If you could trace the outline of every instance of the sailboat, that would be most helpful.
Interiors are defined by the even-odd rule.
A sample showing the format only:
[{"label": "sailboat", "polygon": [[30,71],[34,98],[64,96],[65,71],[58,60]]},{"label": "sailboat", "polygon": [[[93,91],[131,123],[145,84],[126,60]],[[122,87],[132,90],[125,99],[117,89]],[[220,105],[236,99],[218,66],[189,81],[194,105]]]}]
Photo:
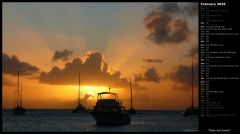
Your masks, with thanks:
[{"label": "sailboat", "polygon": [[17,103],[13,110],[13,114],[16,115],[24,115],[26,110],[26,109],[22,107],[22,83],[21,86],[21,91],[19,88],[19,71],[18,73],[18,80],[17,95]]},{"label": "sailboat", "polygon": [[129,110],[128,111],[129,114],[136,114],[136,110],[133,108],[132,103],[132,91],[131,78],[130,79],[130,93],[131,99],[130,100],[131,106]]},{"label": "sailboat", "polygon": [[74,110],[73,108],[72,113],[78,113],[79,111],[86,112],[87,112],[87,109],[81,104],[80,99],[80,72],[79,75],[79,84],[78,97],[78,105]]},{"label": "sailboat", "polygon": [[185,111],[183,112],[183,116],[186,117],[190,115],[198,115],[199,113],[199,111],[197,107],[194,107],[193,98],[193,59],[192,61],[192,103],[190,107],[187,107]]}]

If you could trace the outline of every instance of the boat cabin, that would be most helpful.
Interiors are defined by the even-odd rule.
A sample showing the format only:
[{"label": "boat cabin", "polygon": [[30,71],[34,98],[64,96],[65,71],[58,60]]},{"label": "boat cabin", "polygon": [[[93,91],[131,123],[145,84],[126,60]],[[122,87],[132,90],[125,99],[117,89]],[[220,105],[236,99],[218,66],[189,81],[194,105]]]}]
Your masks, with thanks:
[{"label": "boat cabin", "polygon": [[96,106],[93,108],[97,111],[113,112],[118,112],[125,111],[125,107],[122,106],[122,102],[118,100],[118,95],[116,93],[106,92],[100,92],[102,93],[98,93]]}]

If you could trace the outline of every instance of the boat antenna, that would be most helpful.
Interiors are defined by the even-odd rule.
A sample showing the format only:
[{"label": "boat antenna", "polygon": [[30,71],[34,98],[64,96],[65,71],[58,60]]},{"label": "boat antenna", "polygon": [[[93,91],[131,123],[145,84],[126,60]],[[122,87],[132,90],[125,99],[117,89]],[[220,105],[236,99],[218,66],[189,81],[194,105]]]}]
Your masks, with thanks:
[{"label": "boat antenna", "polygon": [[130,79],[130,88],[131,100],[131,110],[132,108],[132,88],[131,81],[131,77]]},{"label": "boat antenna", "polygon": [[193,58],[192,61],[192,109],[194,107],[193,100]]}]

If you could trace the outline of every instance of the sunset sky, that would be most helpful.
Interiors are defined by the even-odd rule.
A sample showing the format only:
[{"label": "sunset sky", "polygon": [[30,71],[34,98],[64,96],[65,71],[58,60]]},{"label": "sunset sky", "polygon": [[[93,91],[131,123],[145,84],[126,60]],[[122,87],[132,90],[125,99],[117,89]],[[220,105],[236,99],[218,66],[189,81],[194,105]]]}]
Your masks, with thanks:
[{"label": "sunset sky", "polygon": [[14,96],[17,85],[17,72],[20,71],[20,80],[23,86],[23,105],[25,108],[62,109],[71,109],[77,106],[78,78],[79,71],[81,75],[81,99],[84,106],[89,107],[93,107],[95,103],[98,92],[107,91],[110,84],[111,92],[119,93],[119,99],[123,101],[124,106],[129,109],[130,103],[129,79],[132,78],[133,98],[133,106],[137,109],[184,109],[191,104],[191,76],[192,58],[194,62],[194,105],[198,105],[197,67],[198,26],[198,3],[151,3],[143,2],[145,3],[3,3],[3,27],[2,34],[3,38],[2,65],[2,92],[3,108],[14,108]]}]

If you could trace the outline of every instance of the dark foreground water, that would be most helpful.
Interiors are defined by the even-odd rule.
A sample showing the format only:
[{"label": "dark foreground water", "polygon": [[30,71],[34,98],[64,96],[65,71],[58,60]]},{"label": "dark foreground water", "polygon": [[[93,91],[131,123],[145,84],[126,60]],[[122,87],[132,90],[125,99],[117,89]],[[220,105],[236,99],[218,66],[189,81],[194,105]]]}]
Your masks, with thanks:
[{"label": "dark foreground water", "polygon": [[86,113],[71,113],[71,110],[27,110],[25,115],[18,116],[14,116],[11,110],[3,110],[2,115],[2,127],[4,132],[11,131],[58,131],[56,132],[64,131],[76,131],[83,132],[81,131],[94,132],[182,132],[186,132],[198,131],[198,116],[190,116],[186,118],[182,117],[181,111],[139,111],[143,114],[131,115],[132,121],[130,125],[120,126],[96,126],[94,118],[90,114]]}]

